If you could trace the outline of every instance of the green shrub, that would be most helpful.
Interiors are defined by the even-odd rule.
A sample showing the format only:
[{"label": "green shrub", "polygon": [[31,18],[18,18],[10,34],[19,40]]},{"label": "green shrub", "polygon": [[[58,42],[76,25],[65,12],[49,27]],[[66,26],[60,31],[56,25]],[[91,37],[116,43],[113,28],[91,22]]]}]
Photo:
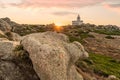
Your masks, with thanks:
[{"label": "green shrub", "polygon": [[112,31],[105,29],[101,29],[97,30],[95,30],[93,31],[100,34],[113,35],[120,35],[120,30],[110,30]]},{"label": "green shrub", "polygon": [[15,56],[21,59],[23,58],[24,60],[28,55],[28,53],[24,50],[22,45],[18,45],[18,47],[17,45],[13,51],[15,54]]},{"label": "green shrub", "polygon": [[85,65],[80,63],[84,62],[88,65],[86,66],[89,66],[89,69],[88,67],[86,71],[91,70],[92,72],[101,76],[108,77],[110,75],[114,75],[119,78],[120,78],[120,65],[119,61],[117,61],[113,59],[110,57],[104,56],[106,55],[96,54],[91,53],[90,52],[89,57],[88,59],[80,60],[77,61],[76,65],[80,68],[84,70],[86,68],[82,66]]},{"label": "green shrub", "polygon": [[95,38],[95,36],[89,34],[88,37],[93,38]]},{"label": "green shrub", "polygon": [[81,43],[84,43],[84,39],[89,37],[92,38],[96,38],[94,36],[89,34],[89,32],[85,32],[80,30],[77,32],[75,32],[79,34],[76,36],[74,35],[72,36],[68,34],[65,35],[68,35],[70,42],[77,41]]},{"label": "green shrub", "polygon": [[69,38],[70,42],[79,41],[77,42],[84,43],[84,41],[80,38],[73,36],[69,36]]},{"label": "green shrub", "polygon": [[109,35],[104,38],[111,39],[115,39],[115,38]]},{"label": "green shrub", "polygon": [[[44,25],[21,25],[17,27],[16,26],[13,32],[17,33],[22,36],[33,33],[43,32],[47,31],[47,28],[44,27]],[[40,26],[41,26],[41,27],[40,28]]]}]

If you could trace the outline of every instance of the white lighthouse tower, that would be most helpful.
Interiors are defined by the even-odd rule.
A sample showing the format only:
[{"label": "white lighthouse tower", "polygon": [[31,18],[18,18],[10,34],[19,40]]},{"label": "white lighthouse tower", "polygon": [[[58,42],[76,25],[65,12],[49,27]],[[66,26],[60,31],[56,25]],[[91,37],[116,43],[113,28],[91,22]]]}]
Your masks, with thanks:
[{"label": "white lighthouse tower", "polygon": [[76,21],[72,21],[72,25],[79,25],[83,24],[83,22],[80,17],[79,14]]}]

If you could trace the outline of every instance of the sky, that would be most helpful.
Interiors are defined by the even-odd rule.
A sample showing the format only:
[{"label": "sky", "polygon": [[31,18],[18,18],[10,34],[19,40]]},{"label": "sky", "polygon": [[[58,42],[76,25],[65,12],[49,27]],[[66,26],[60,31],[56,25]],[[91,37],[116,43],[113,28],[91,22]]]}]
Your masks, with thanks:
[{"label": "sky", "polygon": [[108,24],[116,25],[120,26],[120,0],[0,0],[0,18],[7,17],[11,18],[11,20],[12,20],[19,23],[24,24],[47,24],[54,23],[60,25],[64,25],[71,24],[71,21],[76,20],[77,15],[79,14],[84,22],[85,23],[89,23],[99,25],[110,25]]}]

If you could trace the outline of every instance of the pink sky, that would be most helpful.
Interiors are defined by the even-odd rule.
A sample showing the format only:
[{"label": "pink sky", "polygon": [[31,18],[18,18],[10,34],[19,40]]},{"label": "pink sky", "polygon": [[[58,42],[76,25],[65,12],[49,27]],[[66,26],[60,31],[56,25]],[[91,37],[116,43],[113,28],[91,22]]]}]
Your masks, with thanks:
[{"label": "pink sky", "polygon": [[53,23],[53,22],[57,24],[71,24],[71,21],[75,19],[78,14],[80,14],[82,19],[85,23],[103,24],[111,24],[120,26],[120,0],[0,0],[0,17],[9,17],[13,20],[19,23],[34,24],[46,24]]}]

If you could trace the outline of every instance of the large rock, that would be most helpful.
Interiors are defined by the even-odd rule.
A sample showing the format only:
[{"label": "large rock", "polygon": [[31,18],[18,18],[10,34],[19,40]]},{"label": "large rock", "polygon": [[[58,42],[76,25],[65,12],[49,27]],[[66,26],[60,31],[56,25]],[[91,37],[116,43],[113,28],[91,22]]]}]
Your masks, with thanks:
[{"label": "large rock", "polygon": [[0,41],[10,41],[6,38],[0,38]]},{"label": "large rock", "polygon": [[12,32],[11,33],[12,37],[11,37],[13,41],[20,41],[22,38],[19,34]]},{"label": "large rock", "polygon": [[15,47],[20,43],[18,42],[14,42],[7,40],[1,40],[0,43],[0,80],[39,80],[39,78],[36,74],[33,68],[32,62],[31,62],[30,58],[26,55],[24,55],[28,53],[27,52],[21,49],[23,48],[19,47]]},{"label": "large rock", "polygon": [[7,22],[2,19],[0,19],[0,30],[4,31],[2,32],[7,32],[11,31],[12,28],[11,27]]},{"label": "large rock", "polygon": [[0,34],[3,35],[5,35],[3,31],[0,30]]},{"label": "large rock", "polygon": [[36,74],[32,67],[32,65],[28,65],[29,63],[28,61],[26,65],[25,60],[21,62],[19,62],[21,61],[17,62],[19,60],[16,60],[16,62],[10,61],[3,60],[2,62],[0,59],[0,80],[39,80],[39,78]]},{"label": "large rock", "polygon": [[11,60],[14,56],[13,51],[16,46],[19,45],[19,42],[14,42],[6,40],[1,40],[0,43],[0,59]]},{"label": "large rock", "polygon": [[16,41],[21,41],[22,38],[23,37],[18,34],[13,32],[7,32],[6,35],[9,40]]},{"label": "large rock", "polygon": [[88,57],[88,53],[86,52],[81,44],[77,42],[70,43],[68,37],[64,35],[59,33],[60,34],[53,32],[46,32],[44,33],[37,33],[29,35],[25,37],[24,38],[21,43],[23,46],[25,50],[27,50],[33,63],[34,68],[41,80],[83,80],[82,76],[77,72],[75,67],[75,63],[79,58]]},{"label": "large rock", "polygon": [[11,21],[11,19],[7,17],[3,18],[0,18],[9,24],[12,28],[19,25],[18,23]]},{"label": "large rock", "polygon": [[1,29],[4,33],[12,31],[13,33],[14,31],[14,29],[19,26],[20,28],[21,26],[21,25],[13,21],[11,21],[11,19],[7,17],[3,18],[0,18],[0,31]]},{"label": "large rock", "polygon": [[2,38],[6,38],[7,37],[4,33],[4,32],[0,30],[0,40]]}]

